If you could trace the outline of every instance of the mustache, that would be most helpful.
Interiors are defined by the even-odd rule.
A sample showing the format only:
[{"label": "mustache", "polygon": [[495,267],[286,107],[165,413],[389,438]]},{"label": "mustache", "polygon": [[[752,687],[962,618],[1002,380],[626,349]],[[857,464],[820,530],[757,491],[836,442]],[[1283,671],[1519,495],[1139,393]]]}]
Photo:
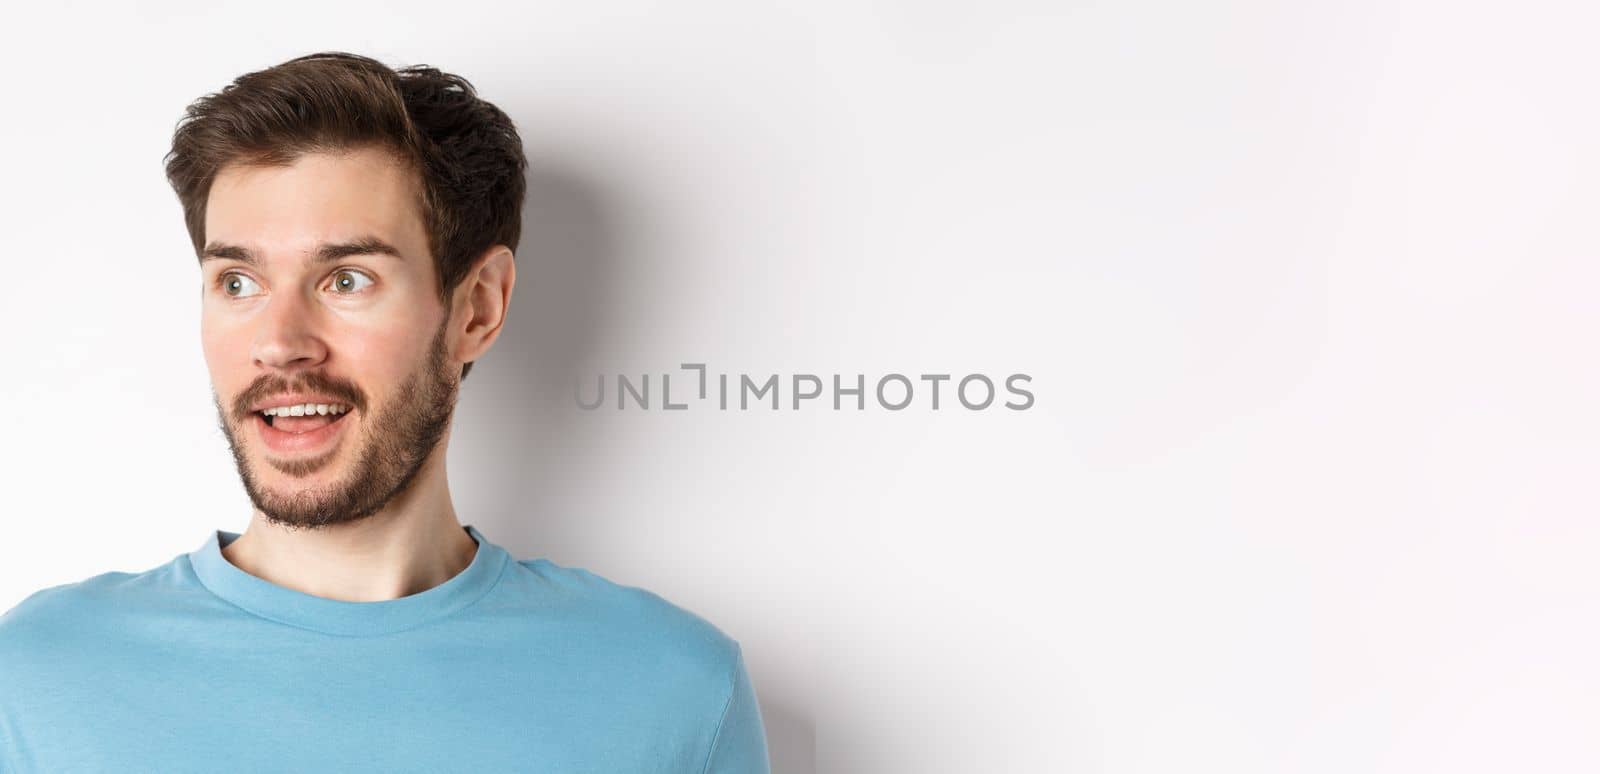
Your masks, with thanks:
[{"label": "mustache", "polygon": [[309,372],[300,376],[292,382],[276,375],[262,375],[236,396],[233,402],[233,414],[236,421],[242,422],[248,419],[252,413],[252,406],[271,396],[292,392],[312,392],[325,395],[351,406],[365,414],[367,403],[365,392],[353,383],[321,372]]}]

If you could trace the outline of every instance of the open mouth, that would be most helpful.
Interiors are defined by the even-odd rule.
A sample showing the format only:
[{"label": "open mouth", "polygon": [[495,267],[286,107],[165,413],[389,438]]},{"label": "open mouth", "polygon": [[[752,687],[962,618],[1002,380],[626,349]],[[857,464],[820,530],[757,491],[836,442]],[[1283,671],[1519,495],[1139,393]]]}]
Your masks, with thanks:
[{"label": "open mouth", "polygon": [[302,404],[289,406],[267,408],[257,413],[267,425],[285,432],[300,433],[312,431],[335,423],[342,419],[349,410],[347,406],[340,404]]},{"label": "open mouth", "polygon": [[350,407],[336,404],[303,404],[292,406],[275,407],[255,412],[259,433],[267,448],[277,453],[287,453],[309,451],[324,447],[340,434]]}]

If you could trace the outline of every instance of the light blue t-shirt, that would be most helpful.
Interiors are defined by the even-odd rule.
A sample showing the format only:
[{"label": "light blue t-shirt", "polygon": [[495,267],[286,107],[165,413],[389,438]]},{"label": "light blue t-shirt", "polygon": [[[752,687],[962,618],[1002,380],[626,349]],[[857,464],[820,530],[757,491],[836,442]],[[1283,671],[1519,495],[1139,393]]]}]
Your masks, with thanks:
[{"label": "light blue t-shirt", "polygon": [[654,772],[765,774],[770,770],[761,716],[739,645],[707,621],[648,592],[542,559],[517,561],[471,526],[464,527],[479,545],[471,565],[442,585],[400,599],[364,603],[333,600],[290,590],[239,570],[220,553],[238,534],[216,530],[199,549],[142,573],[113,572],[36,592],[0,619],[0,773],[13,774],[236,772]]}]

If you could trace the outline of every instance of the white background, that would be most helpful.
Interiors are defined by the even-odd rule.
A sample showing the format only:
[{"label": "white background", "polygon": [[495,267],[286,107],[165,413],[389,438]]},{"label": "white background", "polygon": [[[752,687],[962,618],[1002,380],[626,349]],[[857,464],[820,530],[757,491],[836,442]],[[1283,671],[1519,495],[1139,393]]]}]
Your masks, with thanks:
[{"label": "white background", "polygon": [[[1574,772],[1600,769],[1600,532],[1594,474],[1600,466],[1597,134],[1595,14],[1582,4],[1445,2],[727,3],[63,3],[6,12],[0,308],[4,347],[0,609],[41,588],[111,570],[147,570],[199,545],[211,529],[243,530],[250,511],[217,425],[198,339],[199,274],[160,161],[184,105],[241,74],[316,50],[341,49],[462,73],[518,122],[534,167],[508,331],[466,382],[448,462],[461,518],[523,558],[542,556],[652,590],[710,620],[745,646],[778,774],[998,772]],[[560,375],[670,372],[686,361],[729,374],[1031,374],[1033,409],[880,409],[582,411],[533,387]]]}]

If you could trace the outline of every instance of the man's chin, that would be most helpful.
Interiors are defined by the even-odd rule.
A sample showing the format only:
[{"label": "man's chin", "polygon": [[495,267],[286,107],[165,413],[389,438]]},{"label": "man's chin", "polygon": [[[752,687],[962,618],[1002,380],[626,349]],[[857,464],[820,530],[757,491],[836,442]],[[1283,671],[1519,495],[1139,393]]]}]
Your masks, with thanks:
[{"label": "man's chin", "polygon": [[279,477],[273,477],[264,482],[258,479],[252,483],[249,494],[253,505],[272,523],[285,527],[315,528],[360,519],[359,503],[352,502],[349,488],[337,483],[324,482],[312,477],[290,480]]}]

